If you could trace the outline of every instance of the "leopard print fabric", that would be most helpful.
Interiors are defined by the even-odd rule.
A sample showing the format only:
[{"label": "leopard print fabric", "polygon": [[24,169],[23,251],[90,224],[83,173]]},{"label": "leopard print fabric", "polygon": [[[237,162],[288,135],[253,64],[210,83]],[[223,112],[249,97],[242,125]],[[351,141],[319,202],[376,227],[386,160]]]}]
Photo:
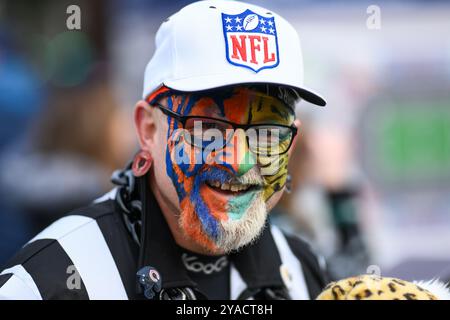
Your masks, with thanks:
[{"label": "leopard print fabric", "polygon": [[398,279],[386,277],[382,277],[371,275],[360,275],[362,276],[353,277],[330,283],[317,298],[317,300],[439,300],[436,296],[432,294],[428,291],[410,282]]}]

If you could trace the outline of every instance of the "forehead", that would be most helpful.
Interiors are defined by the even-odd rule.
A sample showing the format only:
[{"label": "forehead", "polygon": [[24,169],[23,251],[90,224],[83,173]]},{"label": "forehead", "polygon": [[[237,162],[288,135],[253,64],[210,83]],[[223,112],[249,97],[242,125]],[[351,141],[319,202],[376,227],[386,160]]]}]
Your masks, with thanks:
[{"label": "forehead", "polygon": [[203,116],[221,118],[238,123],[248,123],[266,120],[266,121],[287,122],[292,121],[294,114],[294,103],[290,105],[272,94],[268,91],[264,92],[255,88],[239,86],[198,93],[179,94],[172,96],[173,102],[173,107],[179,109],[173,111],[178,111],[184,115],[197,116]]}]

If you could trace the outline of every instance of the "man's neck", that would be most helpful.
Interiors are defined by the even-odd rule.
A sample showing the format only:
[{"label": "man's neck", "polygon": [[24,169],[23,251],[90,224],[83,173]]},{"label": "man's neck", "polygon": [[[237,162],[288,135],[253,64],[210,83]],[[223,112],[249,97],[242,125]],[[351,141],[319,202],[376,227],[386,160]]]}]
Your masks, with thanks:
[{"label": "man's neck", "polygon": [[149,181],[151,191],[155,198],[168,225],[174,239],[177,244],[181,247],[190,251],[204,255],[223,255],[225,252],[212,252],[204,248],[185,236],[179,225],[178,220],[180,213],[181,209],[177,206],[172,205],[170,201],[163,196],[155,182],[155,178],[152,171]]}]

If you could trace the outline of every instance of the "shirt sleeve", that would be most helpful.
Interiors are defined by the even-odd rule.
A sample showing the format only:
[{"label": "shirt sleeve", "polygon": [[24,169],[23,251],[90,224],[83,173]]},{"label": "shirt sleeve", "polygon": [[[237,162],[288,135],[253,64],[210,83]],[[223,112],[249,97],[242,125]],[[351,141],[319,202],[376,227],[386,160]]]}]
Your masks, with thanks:
[{"label": "shirt sleeve", "polygon": [[9,272],[8,270],[3,271],[0,275],[0,300],[43,300],[36,285],[30,275],[22,268],[16,266],[15,270],[10,270],[13,272]]}]

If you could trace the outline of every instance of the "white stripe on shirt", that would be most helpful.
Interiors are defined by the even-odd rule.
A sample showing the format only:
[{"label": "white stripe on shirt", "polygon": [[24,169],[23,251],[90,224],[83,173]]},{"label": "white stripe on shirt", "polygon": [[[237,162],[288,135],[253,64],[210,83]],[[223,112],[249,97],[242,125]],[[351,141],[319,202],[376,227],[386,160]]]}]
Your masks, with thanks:
[{"label": "white stripe on shirt", "polygon": [[45,239],[56,239],[74,264],[83,281],[90,300],[102,299],[124,300],[128,298],[117,267],[101,231],[96,221],[87,217],[74,215],[60,219],[32,240]]},{"label": "white stripe on shirt", "polygon": [[4,270],[0,274],[1,275],[13,273],[12,277],[0,288],[0,300],[5,299],[9,299],[12,297],[19,297],[23,300],[42,300],[41,295],[33,279],[29,273],[24,269],[22,265],[16,265],[12,267]]},{"label": "white stripe on shirt", "polygon": [[239,296],[247,287],[246,283],[245,283],[237,269],[235,268],[233,264],[231,264],[230,271],[230,296],[231,300],[237,300]]},{"label": "white stripe on shirt", "polygon": [[309,300],[310,298],[302,268],[301,263],[296,257],[290,248],[286,239],[278,227],[274,226],[271,226],[271,231],[276,244],[283,264],[288,270],[292,278],[291,285],[288,285],[289,292],[293,300]]}]

